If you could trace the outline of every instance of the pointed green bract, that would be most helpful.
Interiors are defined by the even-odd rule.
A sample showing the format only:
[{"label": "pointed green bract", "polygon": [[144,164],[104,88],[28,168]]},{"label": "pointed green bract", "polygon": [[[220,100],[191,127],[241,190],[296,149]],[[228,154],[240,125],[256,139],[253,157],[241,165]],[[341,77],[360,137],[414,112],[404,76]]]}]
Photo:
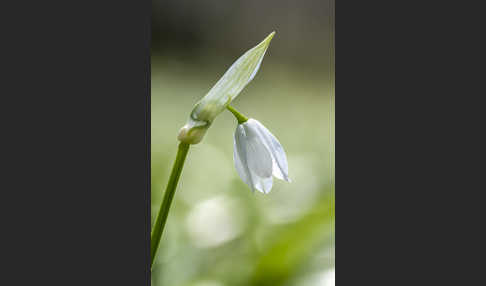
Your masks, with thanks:
[{"label": "pointed green bract", "polygon": [[259,69],[266,51],[275,32],[271,32],[261,43],[249,50],[236,61],[232,65],[221,78],[206,95],[195,106],[186,125],[180,130],[178,138],[181,141],[190,144],[196,144],[201,141],[206,131],[209,127],[216,116],[220,114],[232,100],[234,100],[247,84],[252,80]]}]

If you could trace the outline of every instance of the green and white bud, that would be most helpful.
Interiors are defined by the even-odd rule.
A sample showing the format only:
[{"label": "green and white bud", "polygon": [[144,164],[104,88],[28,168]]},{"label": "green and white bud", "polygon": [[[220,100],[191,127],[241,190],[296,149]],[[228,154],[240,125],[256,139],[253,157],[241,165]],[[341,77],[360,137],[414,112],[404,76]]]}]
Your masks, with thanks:
[{"label": "green and white bud", "polygon": [[182,142],[190,144],[196,144],[200,142],[213,121],[238,95],[243,89],[254,77],[258,71],[266,51],[275,32],[271,32],[261,43],[249,50],[236,61],[232,65],[221,78],[213,87],[195,106],[190,115],[188,122],[181,129],[177,138]]}]

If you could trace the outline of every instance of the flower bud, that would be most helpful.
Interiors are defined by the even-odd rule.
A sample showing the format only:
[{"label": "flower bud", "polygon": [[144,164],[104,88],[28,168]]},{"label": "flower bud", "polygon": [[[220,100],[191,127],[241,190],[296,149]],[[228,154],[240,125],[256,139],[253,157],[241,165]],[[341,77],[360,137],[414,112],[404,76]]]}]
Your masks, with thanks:
[{"label": "flower bud", "polygon": [[249,50],[244,54],[233,64],[213,87],[195,106],[191,113],[189,120],[179,132],[178,139],[183,142],[191,144],[196,144],[200,142],[214,119],[229,105],[231,101],[235,99],[245,86],[252,80],[259,69],[264,56],[269,44],[275,33],[271,32],[261,43]]},{"label": "flower bud", "polygon": [[195,120],[191,117],[188,121],[180,130],[178,136],[178,140],[179,140],[184,143],[191,144],[196,144],[200,142],[201,141],[210,125],[210,123],[203,121]]}]

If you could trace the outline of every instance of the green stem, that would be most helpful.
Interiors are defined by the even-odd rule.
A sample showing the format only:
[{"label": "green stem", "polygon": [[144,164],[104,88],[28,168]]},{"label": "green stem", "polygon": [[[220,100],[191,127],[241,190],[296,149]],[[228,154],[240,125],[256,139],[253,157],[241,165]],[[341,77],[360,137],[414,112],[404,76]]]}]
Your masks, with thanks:
[{"label": "green stem", "polygon": [[238,124],[241,124],[249,120],[248,119],[248,118],[233,108],[232,106],[228,105],[227,104],[227,109],[231,112],[232,112],[234,116],[235,116],[238,121]]},{"label": "green stem", "polygon": [[167,218],[172,200],[176,190],[177,184],[181,174],[183,168],[184,162],[188,152],[190,144],[185,143],[179,143],[178,151],[166,189],[162,203],[160,208],[155,222],[152,229],[151,236],[151,269],[155,259],[163,231]]}]

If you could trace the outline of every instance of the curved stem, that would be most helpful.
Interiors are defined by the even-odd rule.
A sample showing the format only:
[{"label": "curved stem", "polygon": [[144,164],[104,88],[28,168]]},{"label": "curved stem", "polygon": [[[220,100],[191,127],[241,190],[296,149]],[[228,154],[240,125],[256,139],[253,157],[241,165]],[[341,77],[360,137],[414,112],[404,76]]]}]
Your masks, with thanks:
[{"label": "curved stem", "polygon": [[231,106],[229,105],[227,105],[227,109],[231,112],[232,112],[234,116],[235,116],[238,121],[238,124],[241,124],[249,120],[248,119],[248,118],[239,112]]},{"label": "curved stem", "polygon": [[151,232],[151,269],[156,256],[156,255],[169,211],[170,207],[177,185],[179,179],[183,168],[184,162],[188,152],[190,144],[185,143],[179,143],[178,151],[166,189],[163,200]]}]

